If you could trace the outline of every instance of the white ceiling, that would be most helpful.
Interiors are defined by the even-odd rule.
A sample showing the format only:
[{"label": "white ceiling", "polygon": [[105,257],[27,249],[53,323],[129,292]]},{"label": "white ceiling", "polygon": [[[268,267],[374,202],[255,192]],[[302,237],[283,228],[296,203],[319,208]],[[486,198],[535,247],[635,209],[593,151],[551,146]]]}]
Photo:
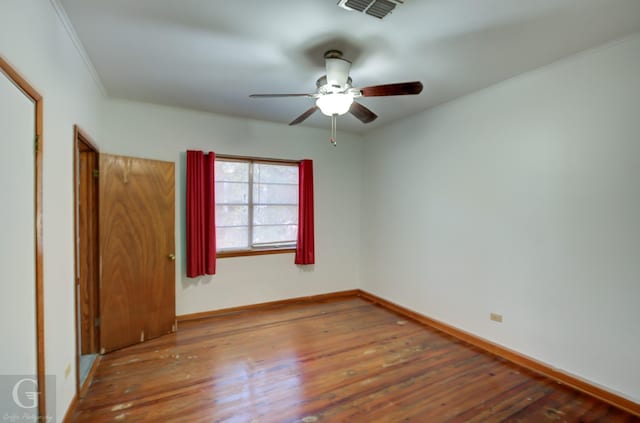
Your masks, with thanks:
[{"label": "white ceiling", "polygon": [[[339,118],[338,129],[360,132],[375,128],[572,54],[610,41],[640,30],[640,0],[408,0],[383,20],[339,8],[334,0],[58,0],[64,8],[102,82],[110,96],[284,123],[288,123],[312,105],[312,98],[249,99],[250,93],[302,93],[315,91],[315,80],[324,74],[323,52],[329,49],[339,49],[353,62],[351,76],[356,87],[414,80],[422,81],[425,88],[420,96],[365,98],[359,100],[381,117],[366,126],[349,114]],[[329,128],[329,118],[317,113],[302,125]]]}]

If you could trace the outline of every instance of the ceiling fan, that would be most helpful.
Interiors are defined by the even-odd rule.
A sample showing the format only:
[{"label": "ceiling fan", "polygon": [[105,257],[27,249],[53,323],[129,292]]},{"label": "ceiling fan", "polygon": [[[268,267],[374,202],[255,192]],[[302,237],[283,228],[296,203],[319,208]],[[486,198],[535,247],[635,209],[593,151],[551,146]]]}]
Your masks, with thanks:
[{"label": "ceiling fan", "polygon": [[289,94],[251,94],[250,98],[301,97],[307,97],[316,99],[314,105],[288,124],[296,125],[302,122],[319,110],[324,114],[332,118],[332,131],[330,141],[335,147],[336,143],[336,117],[349,112],[365,124],[374,121],[378,116],[366,107],[355,100],[361,97],[410,95],[420,94],[423,88],[422,82],[417,81],[379,85],[360,88],[354,88],[349,74],[351,62],[343,58],[341,52],[337,50],[329,50],[324,54],[326,74],[318,79],[316,83],[317,88],[315,93]]}]

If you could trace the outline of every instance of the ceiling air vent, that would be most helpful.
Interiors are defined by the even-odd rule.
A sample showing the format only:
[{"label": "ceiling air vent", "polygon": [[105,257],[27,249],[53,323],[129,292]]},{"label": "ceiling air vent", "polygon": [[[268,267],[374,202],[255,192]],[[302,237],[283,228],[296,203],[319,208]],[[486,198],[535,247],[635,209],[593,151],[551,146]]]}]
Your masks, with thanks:
[{"label": "ceiling air vent", "polygon": [[363,12],[371,16],[382,19],[393,11],[397,5],[404,3],[404,0],[340,0],[338,3],[339,6],[347,10],[354,11]]}]

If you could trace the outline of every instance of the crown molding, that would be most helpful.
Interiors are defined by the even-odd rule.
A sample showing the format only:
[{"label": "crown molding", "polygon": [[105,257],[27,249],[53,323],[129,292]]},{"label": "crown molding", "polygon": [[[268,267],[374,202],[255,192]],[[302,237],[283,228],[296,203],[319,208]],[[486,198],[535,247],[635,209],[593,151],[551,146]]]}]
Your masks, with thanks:
[{"label": "crown molding", "polygon": [[50,2],[69,37],[83,61],[89,73],[93,79],[99,90],[104,97],[108,96],[107,91],[99,76],[84,47],[78,36],[78,35],[65,10],[59,0],[50,0]]}]

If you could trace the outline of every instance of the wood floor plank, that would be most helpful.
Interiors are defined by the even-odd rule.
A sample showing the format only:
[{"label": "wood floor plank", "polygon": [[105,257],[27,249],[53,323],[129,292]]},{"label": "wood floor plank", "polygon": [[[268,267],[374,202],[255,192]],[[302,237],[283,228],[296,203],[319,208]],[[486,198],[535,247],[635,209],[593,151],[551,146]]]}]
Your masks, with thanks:
[{"label": "wood floor plank", "polygon": [[181,323],[178,332],[104,356],[86,396],[79,401],[72,420],[78,422],[315,422],[388,422],[405,421],[428,422],[480,422],[509,421],[536,422],[573,421],[640,422],[636,417],[489,354],[440,332],[427,328],[359,298],[342,298],[302,304],[292,304]]}]

